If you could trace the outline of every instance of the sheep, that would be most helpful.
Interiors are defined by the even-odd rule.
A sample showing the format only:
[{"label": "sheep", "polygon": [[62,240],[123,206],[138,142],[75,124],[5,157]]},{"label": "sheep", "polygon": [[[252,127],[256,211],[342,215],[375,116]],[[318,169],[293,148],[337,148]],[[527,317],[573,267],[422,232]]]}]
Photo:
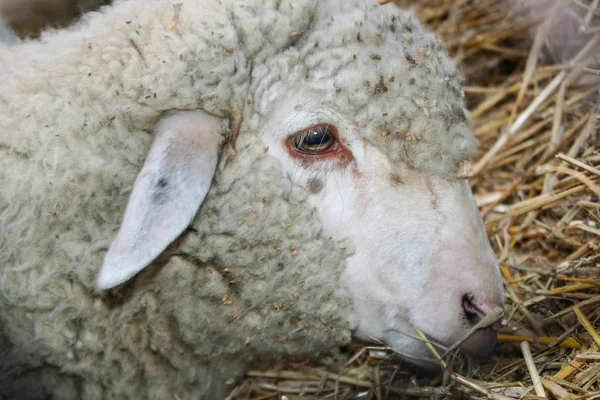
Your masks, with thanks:
[{"label": "sheep", "polygon": [[[43,33],[39,40],[0,45],[2,83],[0,130],[0,344],[0,393],[13,399],[76,398],[222,399],[246,369],[294,354],[335,357],[353,334],[386,342],[410,361],[427,364],[429,351],[414,335],[417,328],[443,347],[453,344],[491,310],[503,306],[503,292],[497,264],[463,170],[475,149],[457,70],[433,34],[424,30],[410,13],[357,0],[221,1],[191,0],[179,5],[169,1],[127,0],[86,15],[78,24],[65,30]],[[494,346],[496,325],[476,332],[459,346],[465,353],[478,354]]]}]

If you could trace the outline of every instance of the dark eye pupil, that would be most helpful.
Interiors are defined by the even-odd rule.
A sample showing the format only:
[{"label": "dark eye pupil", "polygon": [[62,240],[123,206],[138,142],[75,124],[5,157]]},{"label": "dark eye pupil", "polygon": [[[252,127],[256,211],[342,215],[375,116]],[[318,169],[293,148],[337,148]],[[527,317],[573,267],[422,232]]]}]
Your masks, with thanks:
[{"label": "dark eye pupil", "polygon": [[299,132],[293,135],[292,140],[293,149],[298,152],[309,155],[316,155],[327,152],[329,150],[335,145],[336,141],[335,134],[335,128],[324,124],[322,125],[318,125]]},{"label": "dark eye pupil", "polygon": [[319,146],[331,140],[331,134],[327,131],[319,129],[319,130],[312,131],[306,134],[303,141],[303,144],[309,146]]}]

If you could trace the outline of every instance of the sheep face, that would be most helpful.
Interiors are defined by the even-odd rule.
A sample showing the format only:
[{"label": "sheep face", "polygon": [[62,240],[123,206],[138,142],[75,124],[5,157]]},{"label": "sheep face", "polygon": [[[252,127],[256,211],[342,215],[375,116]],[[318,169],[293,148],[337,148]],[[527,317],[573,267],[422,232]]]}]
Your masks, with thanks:
[{"label": "sheep face", "polygon": [[[409,357],[421,359],[428,354],[426,347],[414,338],[416,328],[443,345],[450,346],[496,307],[503,307],[503,292],[497,263],[467,182],[457,177],[460,164],[472,156],[475,144],[463,104],[463,95],[454,65],[447,59],[436,38],[405,14],[387,14],[374,7],[348,12],[343,18],[321,19],[315,31],[320,33],[304,39],[297,47],[273,58],[254,71],[252,112],[245,114],[271,154],[281,160],[284,172],[294,184],[307,188],[310,205],[316,209],[325,228],[336,239],[350,238],[356,246],[356,253],[349,258],[341,280],[353,296],[360,335],[385,341]],[[492,326],[473,335],[461,345],[465,351],[476,354],[491,348],[497,337]]]},{"label": "sheep face", "polygon": [[[407,356],[424,360],[428,350],[415,338],[415,328],[422,329],[431,339],[448,346],[461,338],[473,325],[497,306],[503,307],[503,298],[497,264],[467,182],[463,179],[438,175],[414,169],[405,164],[393,161],[382,150],[370,143],[352,122],[352,116],[346,116],[319,104],[313,97],[300,95],[280,107],[286,109],[265,125],[263,139],[271,154],[282,162],[284,172],[293,183],[307,188],[309,204],[316,209],[326,231],[336,239],[351,239],[357,251],[349,258],[341,280],[352,294],[361,337],[382,339]],[[487,329],[471,337],[462,347],[466,352],[477,353],[489,349],[495,341],[494,329]]]}]

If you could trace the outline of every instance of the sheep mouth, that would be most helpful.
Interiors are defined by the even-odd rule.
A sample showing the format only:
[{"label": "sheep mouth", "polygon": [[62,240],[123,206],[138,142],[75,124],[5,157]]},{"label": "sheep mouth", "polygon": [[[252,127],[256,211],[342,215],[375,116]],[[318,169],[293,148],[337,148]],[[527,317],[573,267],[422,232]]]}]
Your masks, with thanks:
[{"label": "sheep mouth", "polygon": [[476,359],[479,358],[484,357],[490,354],[497,342],[497,336],[499,329],[499,323],[498,323],[477,330],[465,339],[459,346],[460,350],[467,355]]},{"label": "sheep mouth", "polygon": [[[390,328],[386,331],[391,331],[397,334],[409,337],[422,342],[424,346],[430,344],[438,353],[443,360],[450,353],[458,349],[465,355],[475,360],[483,359],[491,353],[497,342],[497,335],[501,324],[498,322],[491,325],[475,330],[468,336],[464,337],[453,343],[448,343],[413,326],[416,331],[424,334],[425,338],[420,337],[419,334],[411,334],[396,328]],[[424,361],[431,364],[439,364],[438,360],[432,357],[417,357],[417,361]],[[400,356],[407,356],[400,351],[397,351]]]}]

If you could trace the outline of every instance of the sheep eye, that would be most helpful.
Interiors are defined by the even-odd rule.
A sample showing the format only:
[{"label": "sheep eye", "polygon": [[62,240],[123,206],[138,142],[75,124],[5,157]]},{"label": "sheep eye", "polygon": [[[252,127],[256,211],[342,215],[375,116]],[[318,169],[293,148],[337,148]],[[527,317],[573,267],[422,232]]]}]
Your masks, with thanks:
[{"label": "sheep eye", "polygon": [[313,154],[311,155],[321,154],[331,150],[336,143],[336,138],[332,127],[328,125],[318,125],[294,134],[292,138],[292,146],[295,151],[304,154]]}]

